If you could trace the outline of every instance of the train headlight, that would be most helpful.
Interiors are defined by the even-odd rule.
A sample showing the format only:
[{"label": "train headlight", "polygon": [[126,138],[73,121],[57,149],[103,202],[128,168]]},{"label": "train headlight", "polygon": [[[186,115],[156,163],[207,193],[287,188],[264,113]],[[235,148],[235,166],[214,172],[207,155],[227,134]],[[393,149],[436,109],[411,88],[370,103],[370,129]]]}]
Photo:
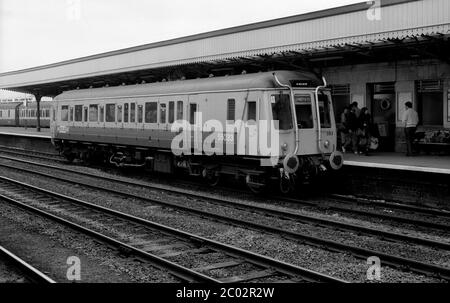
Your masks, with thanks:
[{"label": "train headlight", "polygon": [[329,148],[330,144],[330,143],[327,139],[324,143],[324,146],[327,150]]},{"label": "train headlight", "polygon": [[283,151],[287,151],[288,149],[288,144],[287,143],[283,143],[281,147]]}]

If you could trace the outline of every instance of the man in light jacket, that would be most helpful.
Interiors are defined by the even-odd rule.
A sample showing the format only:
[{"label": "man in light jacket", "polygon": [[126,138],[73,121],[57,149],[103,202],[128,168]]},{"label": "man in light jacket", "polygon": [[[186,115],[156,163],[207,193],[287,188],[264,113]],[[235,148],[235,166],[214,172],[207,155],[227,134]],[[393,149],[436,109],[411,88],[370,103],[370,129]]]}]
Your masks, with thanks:
[{"label": "man in light jacket", "polygon": [[412,156],[412,146],[417,127],[419,121],[417,112],[412,108],[412,103],[410,102],[405,102],[406,110],[403,115],[402,121],[404,125],[405,129],[405,133],[407,148],[407,152],[406,156]]}]

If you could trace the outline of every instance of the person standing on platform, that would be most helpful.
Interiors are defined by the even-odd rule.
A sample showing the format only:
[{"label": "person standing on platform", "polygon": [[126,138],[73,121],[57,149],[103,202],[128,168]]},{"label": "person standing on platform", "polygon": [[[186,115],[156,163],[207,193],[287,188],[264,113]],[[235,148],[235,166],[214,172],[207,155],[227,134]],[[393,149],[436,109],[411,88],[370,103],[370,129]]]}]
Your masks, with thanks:
[{"label": "person standing on platform", "polygon": [[352,147],[354,153],[358,155],[358,119],[355,112],[356,110],[354,106],[352,106],[347,118],[347,127],[349,131],[349,135],[351,139]]},{"label": "person standing on platform", "polygon": [[348,123],[348,119],[350,111],[349,107],[346,106],[343,111],[341,115],[341,123],[342,125],[340,129],[342,147],[342,151],[345,153],[347,148],[351,143],[351,139],[349,133]]},{"label": "person standing on platform", "polygon": [[405,128],[405,135],[406,139],[407,151],[406,156],[411,156],[413,155],[412,151],[412,147],[419,120],[418,118],[418,114],[412,107],[412,103],[410,102],[405,102],[406,110],[403,115],[402,120],[403,123]]},{"label": "person standing on platform", "polygon": [[369,113],[368,108],[364,107],[361,111],[360,115],[358,119],[358,130],[359,134],[358,135],[359,149],[360,153],[364,152],[367,157],[369,155],[370,139],[371,134],[370,133],[371,117]]},{"label": "person standing on platform", "polygon": [[358,104],[358,102],[353,102],[351,105],[351,107],[356,116],[356,117],[358,120],[361,112],[361,109],[359,109]]}]

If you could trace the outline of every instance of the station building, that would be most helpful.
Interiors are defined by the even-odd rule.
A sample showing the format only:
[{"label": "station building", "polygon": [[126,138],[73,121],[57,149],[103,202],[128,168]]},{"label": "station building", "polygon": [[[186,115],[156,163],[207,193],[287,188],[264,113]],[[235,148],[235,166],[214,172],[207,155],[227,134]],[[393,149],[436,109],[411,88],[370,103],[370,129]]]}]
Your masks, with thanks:
[{"label": "station building", "polygon": [[178,80],[282,69],[311,71],[326,78],[334,96],[335,113],[338,120],[344,106],[356,101],[360,107],[368,107],[380,136],[380,149],[387,151],[403,151],[405,147],[401,119],[405,102],[411,101],[419,114],[421,130],[450,130],[450,0],[377,0],[221,30],[134,47],[32,68],[0,74],[0,88],[33,94],[39,102],[43,96],[53,97],[64,91],[73,89]]}]

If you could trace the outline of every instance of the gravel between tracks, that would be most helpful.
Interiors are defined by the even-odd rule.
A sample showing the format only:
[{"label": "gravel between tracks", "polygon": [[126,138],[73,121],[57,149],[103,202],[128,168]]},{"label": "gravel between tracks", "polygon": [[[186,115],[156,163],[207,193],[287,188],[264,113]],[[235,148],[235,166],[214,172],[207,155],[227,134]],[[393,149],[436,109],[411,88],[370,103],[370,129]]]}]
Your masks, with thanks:
[{"label": "gravel between tracks", "polygon": [[[143,205],[130,200],[126,200],[107,195],[101,192],[82,190],[76,187],[50,181],[41,178],[37,179],[29,175],[4,171],[5,175],[45,188],[56,191],[98,204],[130,213],[153,221],[197,234],[273,257],[291,263],[302,266],[344,279],[356,282],[364,282],[368,266],[364,261],[356,259],[347,254],[331,252],[306,245],[301,245],[278,237],[216,223],[193,216],[187,215],[182,212],[149,205]],[[395,270],[388,267],[383,267],[382,276],[382,282],[438,282],[439,280],[419,275]]]}]

